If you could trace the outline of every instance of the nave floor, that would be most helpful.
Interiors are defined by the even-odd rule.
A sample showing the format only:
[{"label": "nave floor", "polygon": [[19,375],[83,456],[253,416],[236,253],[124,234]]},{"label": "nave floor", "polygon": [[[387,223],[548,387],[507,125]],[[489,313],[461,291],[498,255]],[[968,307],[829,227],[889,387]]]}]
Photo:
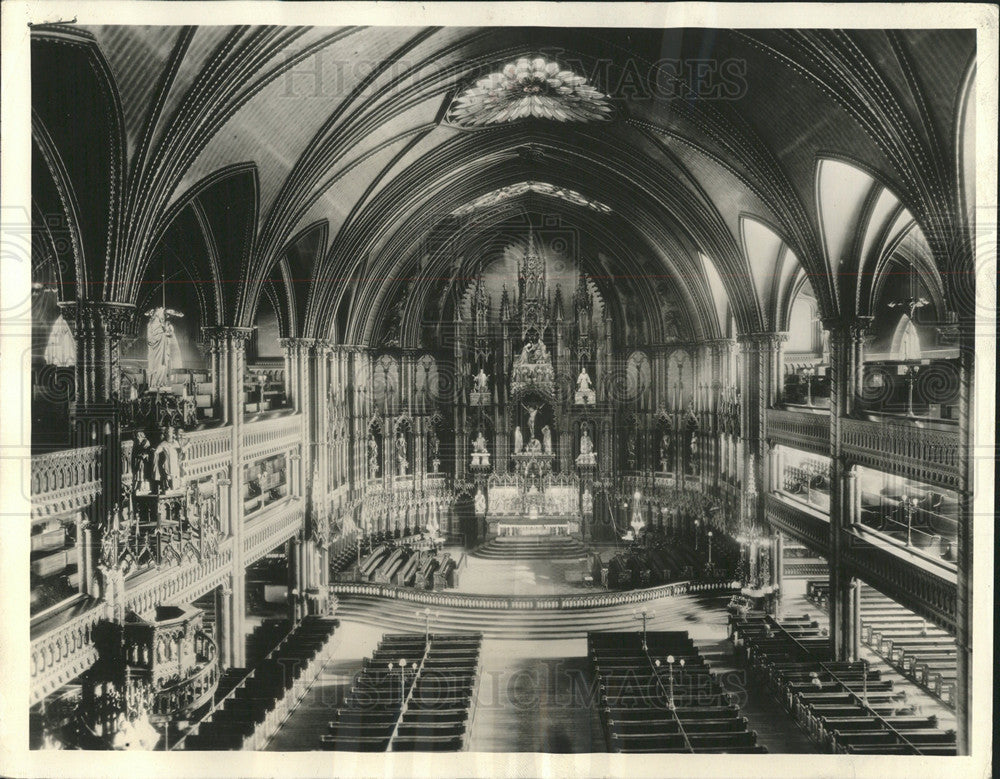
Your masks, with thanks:
[{"label": "nave floor", "polygon": [[562,641],[484,641],[482,649],[483,667],[476,712],[468,744],[470,752],[519,752],[574,753],[607,752],[607,745],[595,699],[597,692],[591,665],[586,656],[586,640],[575,639]]}]

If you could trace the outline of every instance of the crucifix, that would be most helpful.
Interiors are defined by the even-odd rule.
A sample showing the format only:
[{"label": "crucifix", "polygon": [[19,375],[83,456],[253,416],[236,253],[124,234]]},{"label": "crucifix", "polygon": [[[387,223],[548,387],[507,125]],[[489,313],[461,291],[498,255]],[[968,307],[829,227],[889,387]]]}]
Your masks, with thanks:
[{"label": "crucifix", "polygon": [[534,406],[529,406],[522,403],[522,407],[528,412],[529,424],[529,430],[531,439],[535,439],[535,422],[538,410],[538,408]]}]

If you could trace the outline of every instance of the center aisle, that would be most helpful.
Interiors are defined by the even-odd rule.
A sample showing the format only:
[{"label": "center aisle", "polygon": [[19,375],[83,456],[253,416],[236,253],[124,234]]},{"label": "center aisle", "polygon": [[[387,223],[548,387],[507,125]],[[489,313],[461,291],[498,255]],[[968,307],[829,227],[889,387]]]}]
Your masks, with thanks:
[{"label": "center aisle", "polygon": [[481,648],[482,669],[477,706],[469,740],[469,752],[528,752],[573,753],[605,752],[607,747],[595,700],[597,694],[591,665],[586,657],[586,640],[537,641],[523,640],[514,641],[486,639]]},{"label": "center aisle", "polygon": [[355,622],[342,622],[338,630],[342,638],[337,654],[323,669],[302,700],[266,745],[266,751],[307,751],[320,749],[320,736],[327,732],[329,721],[333,719],[337,708],[343,700],[363,662],[374,650],[385,631]]}]

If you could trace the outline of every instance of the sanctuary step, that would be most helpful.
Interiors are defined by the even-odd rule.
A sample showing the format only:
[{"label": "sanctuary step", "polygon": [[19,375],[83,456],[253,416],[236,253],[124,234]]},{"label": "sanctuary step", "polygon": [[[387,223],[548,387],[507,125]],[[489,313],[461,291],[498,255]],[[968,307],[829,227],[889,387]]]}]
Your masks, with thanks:
[{"label": "sanctuary step", "polygon": [[[633,630],[636,624],[636,606],[624,592],[621,604],[561,610],[524,608],[490,608],[488,604],[497,598],[485,596],[479,601],[473,596],[462,606],[438,604],[429,607],[435,613],[430,623],[431,630],[450,631],[476,631],[491,639],[528,639],[547,640],[585,637],[588,632],[604,630]],[[338,593],[337,617],[341,619],[391,630],[424,631],[426,618],[422,604],[370,595]],[[675,626],[688,615],[701,612],[713,615],[712,619],[724,630],[724,604],[729,597],[729,593],[716,595],[689,595],[669,596],[644,602],[641,607],[649,610],[648,627],[654,629]]]},{"label": "sanctuary step", "polygon": [[547,536],[499,536],[484,544],[472,553],[476,556],[487,559],[577,559],[585,557],[588,551],[587,547],[576,539],[566,536]]}]

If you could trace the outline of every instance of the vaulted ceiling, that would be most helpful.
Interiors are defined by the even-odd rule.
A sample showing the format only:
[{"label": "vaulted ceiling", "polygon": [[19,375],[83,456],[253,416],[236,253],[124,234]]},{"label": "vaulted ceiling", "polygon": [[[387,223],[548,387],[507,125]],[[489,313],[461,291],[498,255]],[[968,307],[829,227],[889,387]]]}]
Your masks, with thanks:
[{"label": "vaulted ceiling", "polygon": [[[975,36],[971,31],[788,31],[457,28],[37,27],[33,30],[33,134],[38,164],[32,181],[37,214],[65,211],[64,226],[49,229],[39,244],[60,269],[64,296],[137,302],[143,282],[179,261],[189,279],[212,281],[203,303],[205,323],[249,325],[265,287],[282,291],[285,333],[365,343],[408,279],[415,311],[440,292],[439,278],[471,272],[497,232],[513,224],[578,232],[582,267],[603,281],[612,306],[634,299],[652,312],[663,293],[679,300],[696,338],[718,336],[727,306],[741,332],[781,328],[792,289],[808,276],[824,317],[852,316],[862,309],[864,293],[844,287],[837,273],[885,263],[906,230],[919,230],[922,272],[960,305],[968,298],[971,258],[964,187],[964,102],[974,76]],[[464,215],[462,207],[501,188],[530,181],[564,188],[604,209],[530,188]],[[544,60],[541,77],[507,109],[482,94],[513,100],[517,60]],[[201,239],[178,241],[173,233],[198,229]]]}]

